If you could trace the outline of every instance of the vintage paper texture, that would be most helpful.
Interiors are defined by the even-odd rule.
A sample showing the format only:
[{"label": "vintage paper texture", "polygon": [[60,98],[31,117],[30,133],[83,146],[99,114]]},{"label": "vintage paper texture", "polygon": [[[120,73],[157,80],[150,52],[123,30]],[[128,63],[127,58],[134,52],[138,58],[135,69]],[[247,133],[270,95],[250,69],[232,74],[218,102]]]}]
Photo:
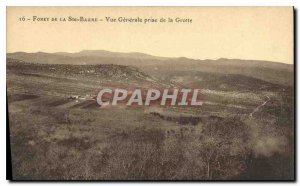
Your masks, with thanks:
[{"label": "vintage paper texture", "polygon": [[[13,179],[18,180],[294,180],[294,165],[294,58],[293,7],[7,7],[7,91]],[[149,106],[120,104],[114,105],[98,105],[97,100],[98,92],[105,88],[127,90],[129,97],[135,89],[173,90],[178,89],[200,89],[203,104],[198,106],[162,105],[158,102]]]}]

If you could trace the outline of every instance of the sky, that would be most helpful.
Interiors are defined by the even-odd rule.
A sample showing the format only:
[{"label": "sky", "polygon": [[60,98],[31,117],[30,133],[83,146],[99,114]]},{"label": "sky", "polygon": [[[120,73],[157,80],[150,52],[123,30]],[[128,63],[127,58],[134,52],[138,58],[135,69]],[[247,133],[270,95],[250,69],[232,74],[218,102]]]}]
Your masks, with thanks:
[{"label": "sky", "polygon": [[[186,57],[196,59],[211,59],[226,58],[260,60],[272,61],[293,64],[293,7],[288,7],[7,7],[7,52],[60,52],[78,52],[82,50],[106,50],[114,52],[140,52],[162,57]],[[106,22],[105,17],[119,18],[119,17],[148,19],[146,18],[166,19],[171,18],[192,19],[191,23],[159,22],[155,23],[132,23]],[[86,17],[102,19],[104,21],[93,22],[32,21],[33,16],[65,18],[71,17]],[[24,16],[27,20],[19,21]]]}]

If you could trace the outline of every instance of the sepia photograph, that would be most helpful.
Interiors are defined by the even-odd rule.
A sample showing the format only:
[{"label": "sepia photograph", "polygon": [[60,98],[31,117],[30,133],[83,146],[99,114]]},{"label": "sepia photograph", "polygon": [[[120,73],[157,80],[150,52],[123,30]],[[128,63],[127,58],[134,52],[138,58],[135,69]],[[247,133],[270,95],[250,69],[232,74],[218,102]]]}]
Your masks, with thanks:
[{"label": "sepia photograph", "polygon": [[106,181],[295,181],[295,103],[294,8],[286,6],[267,7],[124,7],[18,6],[7,6],[6,11],[7,36],[6,55],[6,63],[7,123],[12,175],[10,179],[16,181],[79,180]]}]

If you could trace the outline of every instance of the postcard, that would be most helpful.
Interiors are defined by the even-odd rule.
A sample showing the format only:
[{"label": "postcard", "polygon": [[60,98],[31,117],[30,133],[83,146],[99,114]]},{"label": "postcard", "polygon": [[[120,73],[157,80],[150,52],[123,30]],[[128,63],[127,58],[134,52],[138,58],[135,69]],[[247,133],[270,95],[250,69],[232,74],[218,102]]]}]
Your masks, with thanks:
[{"label": "postcard", "polygon": [[9,129],[8,139],[11,156],[11,180],[33,180],[156,181],[255,181],[259,180],[278,181],[295,181],[295,91],[294,42],[294,7],[36,7],[8,6],[7,11],[7,44],[6,69],[8,125]]}]

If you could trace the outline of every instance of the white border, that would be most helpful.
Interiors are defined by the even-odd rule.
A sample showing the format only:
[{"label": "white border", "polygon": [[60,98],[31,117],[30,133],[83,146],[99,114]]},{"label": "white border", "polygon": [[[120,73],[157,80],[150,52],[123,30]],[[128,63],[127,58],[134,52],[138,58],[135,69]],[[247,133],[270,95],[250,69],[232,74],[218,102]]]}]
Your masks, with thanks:
[{"label": "white border", "polygon": [[[295,6],[296,9],[300,7],[299,1],[287,0],[232,0],[228,1],[222,0],[214,0],[198,1],[198,2],[191,0],[146,0],[142,1],[136,0],[113,0],[107,1],[85,0],[50,0],[46,1],[40,0],[0,0],[0,48],[1,63],[0,64],[0,83],[1,87],[0,96],[0,112],[1,124],[0,126],[1,138],[0,142],[2,153],[0,153],[0,184],[5,185],[12,184],[6,180],[6,156],[5,152],[6,146],[6,90],[5,92],[6,84],[6,41],[6,30],[6,6]],[[259,184],[268,185],[278,184],[276,183],[255,183],[245,183],[248,185],[255,185]],[[86,183],[82,182],[75,183],[73,182],[63,182],[62,184],[77,184],[81,185]],[[210,183],[200,182],[202,184],[218,185],[223,183],[214,182]],[[243,183],[238,183],[235,182],[231,183],[225,183],[227,184],[242,185]],[[46,183],[25,183],[28,184],[41,185]],[[46,185],[54,185],[58,183],[47,182]],[[122,183],[106,183],[104,184],[117,185]],[[292,183],[280,183],[280,185],[289,185]],[[299,125],[297,128],[297,138],[299,135]],[[158,185],[163,185],[169,183],[155,183]],[[299,180],[299,170],[297,170],[297,177]],[[299,149],[299,143],[297,139],[297,149]],[[145,185],[149,183],[138,183],[137,184]],[[299,73],[299,66],[298,64],[297,72]],[[300,116],[298,108],[297,116]],[[133,183],[127,183],[124,185],[130,185]],[[175,183],[181,185],[186,183]],[[299,46],[296,52],[299,53]],[[299,100],[299,93],[297,96]]]}]

